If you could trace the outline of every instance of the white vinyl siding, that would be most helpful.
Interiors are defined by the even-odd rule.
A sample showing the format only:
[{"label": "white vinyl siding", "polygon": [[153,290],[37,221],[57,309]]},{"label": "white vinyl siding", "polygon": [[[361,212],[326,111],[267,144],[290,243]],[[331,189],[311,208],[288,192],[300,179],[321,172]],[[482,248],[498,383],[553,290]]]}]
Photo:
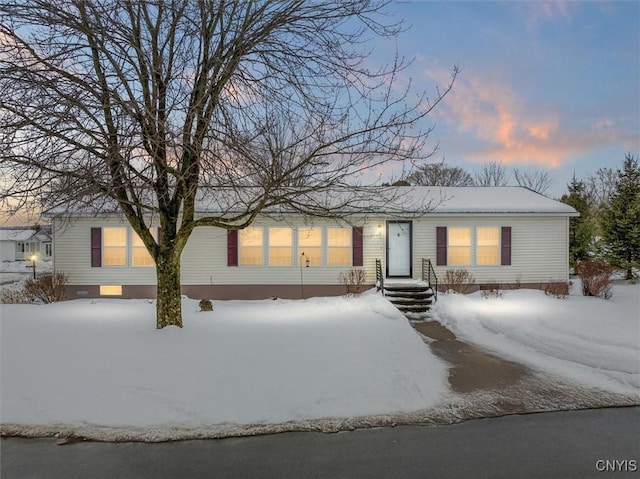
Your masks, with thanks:
[{"label": "white vinyl siding", "polygon": [[[421,258],[431,259],[438,278],[443,278],[447,269],[466,269],[475,276],[476,283],[491,282],[518,282],[523,283],[548,282],[552,280],[568,281],[568,217],[559,216],[515,215],[471,215],[447,216],[441,215],[429,217],[414,222],[414,277],[420,276]],[[477,228],[482,227],[496,227],[511,226],[511,266],[494,265],[436,266],[436,226]],[[477,249],[474,240],[472,250],[473,257],[477,257]]]},{"label": "white vinyl siding", "polygon": [[[252,284],[275,284],[300,285],[302,268],[304,285],[339,285],[338,275],[351,267],[351,242],[352,228],[348,226],[341,227],[340,223],[329,220],[317,220],[311,225],[299,217],[279,222],[262,218],[258,219],[253,225],[264,230],[265,260],[261,265],[227,266],[227,238],[226,231],[216,228],[201,227],[195,229],[182,255],[182,266],[183,284],[241,285]],[[293,264],[289,266],[268,266],[269,229],[274,227],[285,227],[293,229]],[[376,235],[376,222],[372,225],[364,220],[354,218],[352,224],[364,226],[364,259],[368,282],[372,285],[375,281],[375,258],[384,253],[384,234]],[[342,255],[348,261],[348,265],[334,266],[328,264],[328,228],[335,228],[341,230],[343,235],[348,236],[349,245]],[[304,235],[311,227],[315,231],[309,236]],[[305,258],[309,257],[309,268],[305,267]],[[312,243],[319,246],[308,246],[304,242]],[[300,256],[304,252],[306,257]]]},{"label": "white vinyl siding", "polygon": [[[446,269],[459,267],[447,266],[435,266],[436,248],[436,226],[470,228],[510,226],[512,230],[512,266],[464,266],[476,279],[477,283],[494,281],[505,282],[546,282],[552,280],[568,280],[568,217],[562,216],[506,215],[427,215],[413,221],[413,276],[420,279],[422,258],[432,259],[438,277],[442,278]],[[259,254],[263,264],[238,267],[227,267],[227,231],[221,228],[199,227],[194,230],[181,257],[182,285],[195,285],[300,284],[301,270],[298,258],[302,252],[310,256],[310,268],[302,268],[304,284],[325,285],[338,283],[338,274],[351,266],[327,266],[327,234],[329,228],[340,228],[340,223],[319,218],[311,225],[299,217],[293,217],[281,222],[260,217],[253,225],[263,231],[271,227],[293,227],[293,253],[295,260],[291,266],[271,267],[265,266],[264,253]],[[54,261],[56,270],[68,274],[71,285],[156,285],[155,268],[115,267],[91,268],[90,227],[128,227],[125,221],[114,217],[104,218],[90,218],[54,221],[55,241]],[[351,224],[363,226],[363,257],[368,285],[375,282],[375,258],[382,259],[384,271],[386,218],[350,218]],[[320,229],[322,262],[314,260],[306,245],[301,244],[301,232],[308,228]],[[477,256],[475,237],[472,241],[472,255]],[[346,227],[342,229],[351,233],[351,228]]]},{"label": "white vinyl siding", "polygon": [[91,267],[91,227],[110,228],[123,228],[129,231],[130,227],[126,221],[113,217],[77,218],[70,221],[54,219],[54,270],[69,275],[70,285],[152,285],[156,284],[156,274],[155,267],[106,266],[100,267]]}]

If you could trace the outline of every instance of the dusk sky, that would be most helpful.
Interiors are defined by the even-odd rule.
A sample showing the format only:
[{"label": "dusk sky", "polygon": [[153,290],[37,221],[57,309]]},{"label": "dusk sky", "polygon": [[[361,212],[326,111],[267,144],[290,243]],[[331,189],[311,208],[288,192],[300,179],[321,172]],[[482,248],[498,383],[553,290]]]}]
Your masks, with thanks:
[{"label": "dusk sky", "polygon": [[[563,193],[574,172],[579,179],[604,166],[620,168],[626,152],[640,153],[640,1],[559,1],[555,2],[413,1],[388,7],[399,18],[403,18],[412,28],[400,35],[397,45],[401,56],[416,58],[406,74],[416,86],[433,95],[436,85],[445,85],[454,64],[462,68],[453,90],[432,116],[436,126],[430,138],[433,143],[440,143],[437,159],[474,173],[483,162],[498,161],[509,167],[545,169],[557,180],[547,194],[558,198]],[[395,46],[385,45],[375,49],[373,58],[389,58]]]},{"label": "dusk sky", "polygon": [[[439,145],[439,150],[432,160],[463,168],[472,174],[480,170],[483,163],[494,161],[504,164],[511,174],[514,168],[548,171],[556,182],[545,194],[559,199],[574,174],[583,180],[601,167],[621,168],[626,152],[640,156],[640,1],[559,1],[552,2],[532,1],[414,1],[394,3],[387,7],[391,22],[404,19],[408,28],[393,41],[376,39],[364,46],[373,52],[368,60],[373,68],[392,62],[397,48],[399,55],[413,61],[399,79],[399,89],[411,79],[414,91],[423,91],[433,98],[437,87],[448,84],[454,65],[461,69],[452,91],[430,116],[434,129],[429,139],[430,146]],[[392,171],[393,179],[398,179],[403,171]],[[389,171],[385,176],[378,181],[389,181]]]}]

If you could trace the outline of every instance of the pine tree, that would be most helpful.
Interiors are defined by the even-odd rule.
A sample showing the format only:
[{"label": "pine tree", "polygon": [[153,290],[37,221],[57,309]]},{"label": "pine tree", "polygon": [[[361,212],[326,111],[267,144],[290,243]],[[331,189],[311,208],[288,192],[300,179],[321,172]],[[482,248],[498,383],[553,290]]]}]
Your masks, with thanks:
[{"label": "pine tree", "polygon": [[606,257],[612,265],[626,271],[626,279],[633,279],[633,267],[640,267],[640,169],[637,160],[630,153],[626,155],[622,170],[618,170],[618,175],[615,190],[608,204],[604,209],[601,216],[602,239],[604,244]]},{"label": "pine tree", "polygon": [[581,215],[578,217],[571,217],[569,226],[570,234],[569,252],[571,265],[575,267],[578,261],[588,259],[592,254],[592,248],[594,236],[593,209],[592,201],[587,193],[585,185],[583,181],[577,179],[574,174],[572,181],[567,185],[568,193],[562,196],[561,201],[573,207]]}]

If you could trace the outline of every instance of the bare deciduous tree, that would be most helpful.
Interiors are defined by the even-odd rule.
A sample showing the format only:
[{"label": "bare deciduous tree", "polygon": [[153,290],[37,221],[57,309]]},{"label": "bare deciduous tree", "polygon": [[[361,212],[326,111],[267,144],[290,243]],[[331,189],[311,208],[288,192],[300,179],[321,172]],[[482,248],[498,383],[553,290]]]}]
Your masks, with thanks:
[{"label": "bare deciduous tree", "polygon": [[597,170],[595,174],[589,176],[585,181],[586,191],[593,204],[599,208],[605,206],[616,189],[616,184],[618,177],[618,173],[614,168],[606,167],[602,167]]},{"label": "bare deciduous tree", "polygon": [[[410,96],[410,87],[397,89],[395,77],[406,65],[397,58],[379,71],[371,71],[364,43],[369,36],[394,36],[402,25],[390,24],[384,14],[385,1],[352,0],[222,1],[214,2],[179,0],[168,2],[65,0],[4,0],[0,5],[0,178],[4,185],[2,197],[20,209],[36,203],[43,209],[63,204],[70,208],[115,209],[124,215],[155,261],[157,274],[157,327],[182,326],[180,292],[180,256],[193,230],[200,225],[234,229],[246,227],[260,213],[279,204],[311,216],[329,214],[328,191],[351,184],[339,206],[364,204],[363,199],[389,202],[356,185],[367,170],[394,161],[401,165],[424,157],[423,146],[430,128],[423,120],[452,87],[446,84],[432,99]],[[200,216],[195,214],[198,197],[218,206],[219,214]],[[148,229],[152,221],[163,229],[158,243]],[[452,83],[458,69],[452,68]]]},{"label": "bare deciduous tree", "polygon": [[505,167],[500,163],[493,161],[483,164],[480,170],[474,174],[474,184],[477,186],[506,186],[509,182],[509,175]]},{"label": "bare deciduous tree", "polygon": [[520,186],[528,188],[541,194],[545,194],[548,189],[554,184],[555,180],[550,175],[548,171],[525,171],[514,167],[514,176],[516,183]]},{"label": "bare deciduous tree", "polygon": [[430,163],[417,168],[407,179],[409,183],[415,185],[452,187],[461,186],[471,186],[474,184],[472,176],[462,168],[445,165],[444,160],[438,163]]}]

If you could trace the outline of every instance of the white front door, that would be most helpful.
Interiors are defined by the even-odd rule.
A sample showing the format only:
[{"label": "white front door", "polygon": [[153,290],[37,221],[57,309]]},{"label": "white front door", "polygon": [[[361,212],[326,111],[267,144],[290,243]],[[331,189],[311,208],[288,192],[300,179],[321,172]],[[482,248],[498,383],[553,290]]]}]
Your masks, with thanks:
[{"label": "white front door", "polygon": [[411,221],[389,221],[387,224],[387,277],[411,277],[411,247],[412,225]]}]

